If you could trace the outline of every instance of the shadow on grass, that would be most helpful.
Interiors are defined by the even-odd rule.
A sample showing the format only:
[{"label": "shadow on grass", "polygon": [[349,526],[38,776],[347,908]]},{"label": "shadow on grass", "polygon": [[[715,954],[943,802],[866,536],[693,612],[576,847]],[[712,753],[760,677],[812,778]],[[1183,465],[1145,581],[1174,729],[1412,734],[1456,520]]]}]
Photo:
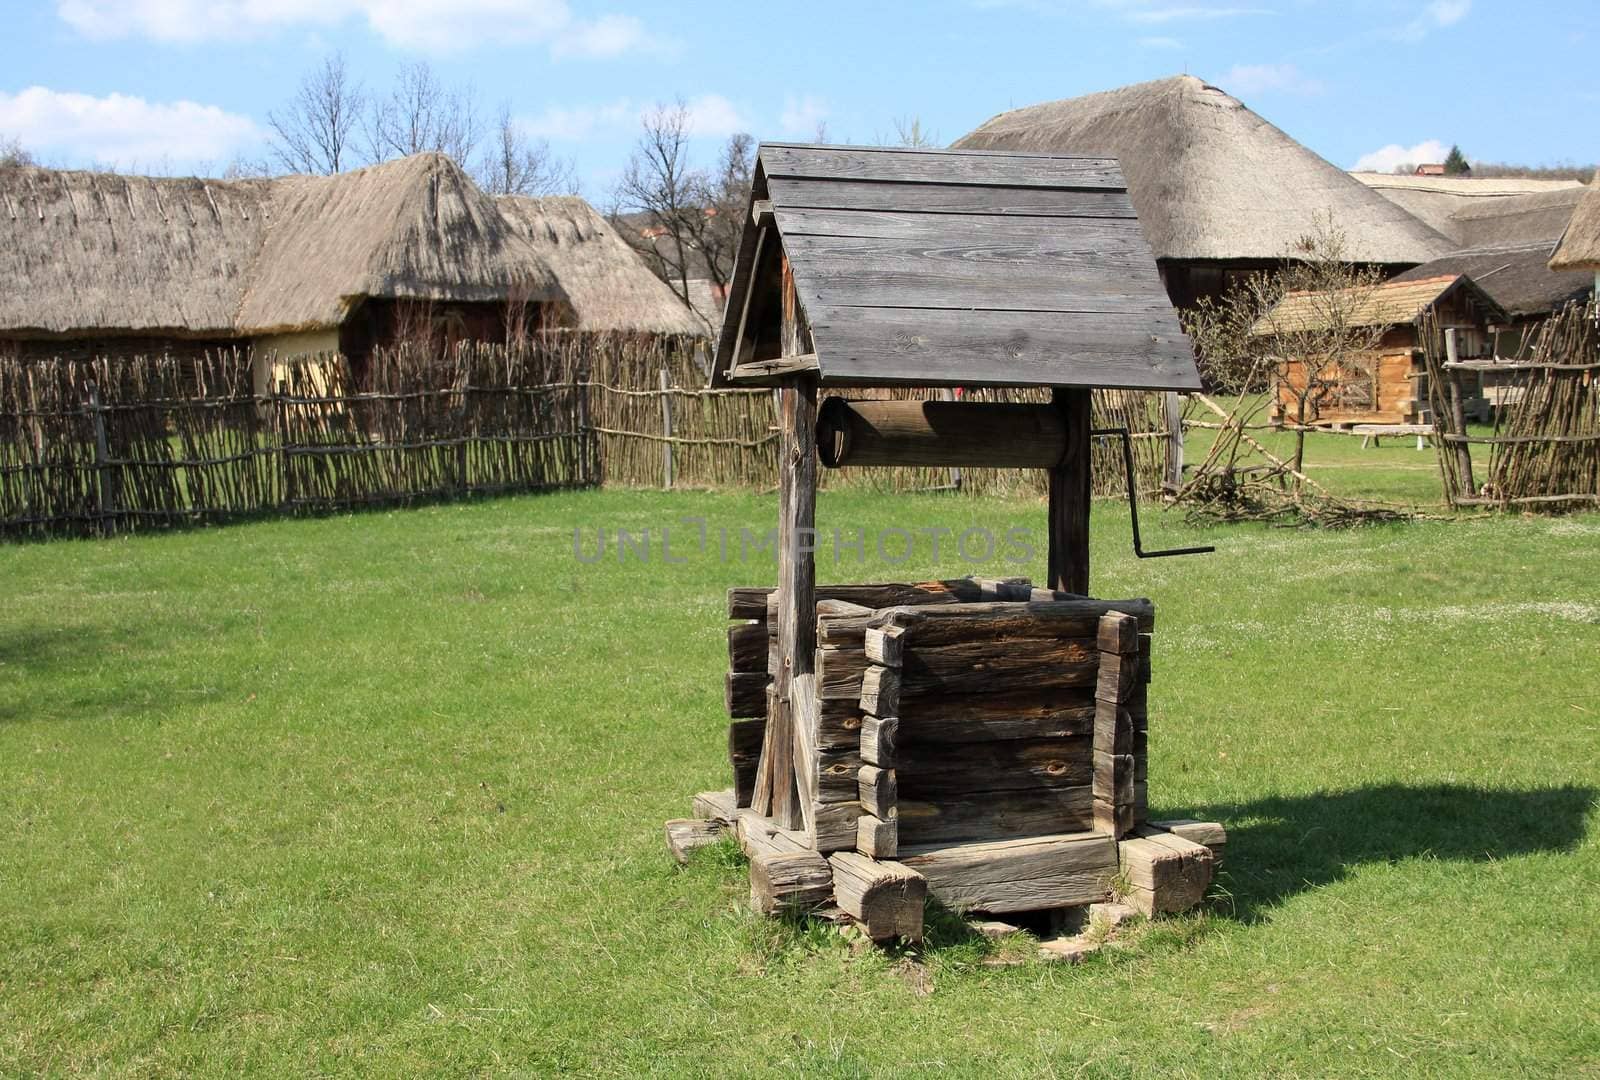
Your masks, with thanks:
[{"label": "shadow on grass", "polygon": [[1363,864],[1392,863],[1415,858],[1484,862],[1529,854],[1573,850],[1582,839],[1597,793],[1590,787],[1570,786],[1525,790],[1509,790],[1460,785],[1411,786],[1392,784],[1300,796],[1268,798],[1243,804],[1221,804],[1195,809],[1192,816],[1223,822],[1229,832],[1224,869],[1236,919],[1253,922],[1290,895],[1339,880]]},{"label": "shadow on grass", "polygon": [[193,625],[177,619],[147,617],[136,626],[76,626],[0,630],[0,674],[35,681],[29,692],[0,693],[0,724],[44,717],[69,721],[135,717],[171,708],[170,683],[152,672],[149,665],[136,662],[141,657],[171,651],[198,635]]}]

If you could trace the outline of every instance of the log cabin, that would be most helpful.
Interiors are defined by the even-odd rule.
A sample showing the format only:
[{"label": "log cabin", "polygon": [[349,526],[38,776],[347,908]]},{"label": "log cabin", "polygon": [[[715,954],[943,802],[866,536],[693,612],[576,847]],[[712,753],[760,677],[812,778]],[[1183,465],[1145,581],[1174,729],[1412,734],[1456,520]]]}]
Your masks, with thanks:
[{"label": "log cabin", "polygon": [[[1300,330],[1321,331],[1335,317],[1348,327],[1381,330],[1381,335],[1362,362],[1323,380],[1308,403],[1308,424],[1337,427],[1355,424],[1420,425],[1430,423],[1421,327],[1424,315],[1433,314],[1441,329],[1455,329],[1460,359],[1479,359],[1493,357],[1493,328],[1509,321],[1506,312],[1466,275],[1444,275],[1425,279],[1386,282],[1352,295],[1347,306],[1326,294],[1290,293],[1250,329],[1253,337],[1264,338]],[[1299,392],[1305,388],[1305,364],[1291,356],[1284,366],[1284,376],[1274,388],[1273,416],[1276,423],[1296,419]],[[1485,407],[1480,389],[1469,387],[1468,411],[1479,412]]]}]

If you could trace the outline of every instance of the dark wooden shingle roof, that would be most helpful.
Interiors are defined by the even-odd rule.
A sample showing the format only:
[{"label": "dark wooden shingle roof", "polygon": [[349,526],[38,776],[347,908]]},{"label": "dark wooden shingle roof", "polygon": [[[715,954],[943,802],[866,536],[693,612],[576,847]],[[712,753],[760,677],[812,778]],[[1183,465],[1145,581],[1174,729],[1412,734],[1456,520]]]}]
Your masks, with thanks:
[{"label": "dark wooden shingle roof", "polygon": [[756,264],[758,248],[768,260],[780,242],[810,331],[822,384],[1037,385],[1197,389],[1199,382],[1190,347],[1160,281],[1155,259],[1143,238],[1117,161],[1103,157],[982,151],[936,151],[765,144],[759,150],[753,202],[771,200],[770,235],[757,241],[761,224],[749,221],[732,287],[717,362],[718,379],[725,377],[751,320],[740,315],[763,304],[775,278]]}]

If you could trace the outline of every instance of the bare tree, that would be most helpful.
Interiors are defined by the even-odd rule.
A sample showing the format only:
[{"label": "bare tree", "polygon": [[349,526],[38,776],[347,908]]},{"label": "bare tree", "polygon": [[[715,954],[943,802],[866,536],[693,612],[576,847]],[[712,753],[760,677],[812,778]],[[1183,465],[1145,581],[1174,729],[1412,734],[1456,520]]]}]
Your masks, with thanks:
[{"label": "bare tree", "polygon": [[716,172],[708,178],[699,176],[695,195],[704,213],[687,221],[691,244],[701,255],[707,277],[720,293],[730,282],[747,212],[753,171],[755,145],[751,135],[736,132],[724,145]]},{"label": "bare tree", "polygon": [[283,109],[268,113],[268,124],[273,133],[269,148],[273,158],[289,172],[332,174],[354,165],[352,138],[363,110],[364,96],[361,86],[350,77],[342,53],[336,53],[324,59],[321,66],[304,75],[295,95]]},{"label": "bare tree", "polygon": [[573,159],[555,156],[546,140],[530,138],[513,117],[509,105],[503,105],[488,140],[489,144],[474,172],[478,184],[490,193],[523,195],[576,194],[580,188]]},{"label": "bare tree", "polygon": [[1381,280],[1377,271],[1351,263],[1346,238],[1329,217],[1321,217],[1294,246],[1277,272],[1252,275],[1216,301],[1204,300],[1183,318],[1209,382],[1242,394],[1254,391],[1264,382],[1272,388],[1277,401],[1293,408],[1290,419],[1296,437],[1292,468],[1296,475],[1304,470],[1305,433],[1326,407],[1360,407],[1374,389],[1375,353],[1386,328],[1362,316]]},{"label": "bare tree", "polygon": [[428,63],[420,61],[401,68],[388,95],[370,100],[364,130],[370,156],[374,162],[426,152],[443,153],[467,168],[484,133],[476,97],[471,85],[454,89],[441,83]]},{"label": "bare tree", "polygon": [[919,116],[897,118],[894,120],[895,136],[893,144],[903,147],[919,149],[936,147],[939,143],[939,136],[924,127]]},{"label": "bare tree", "polygon": [[36,164],[32,154],[24,148],[18,139],[14,138],[0,137],[0,168],[12,168]]},{"label": "bare tree", "polygon": [[704,181],[691,168],[688,151],[689,117],[686,103],[681,98],[672,105],[657,104],[642,120],[643,130],[615,191],[618,208],[640,212],[646,227],[641,230],[625,228],[619,230],[687,306],[690,302],[688,285],[694,256],[693,235],[703,214]]}]

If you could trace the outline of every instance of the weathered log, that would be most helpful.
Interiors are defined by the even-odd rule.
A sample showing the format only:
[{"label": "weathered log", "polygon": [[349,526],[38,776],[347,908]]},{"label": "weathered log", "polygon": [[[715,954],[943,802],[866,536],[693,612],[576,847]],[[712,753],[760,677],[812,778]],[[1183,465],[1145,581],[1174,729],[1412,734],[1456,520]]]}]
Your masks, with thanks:
[{"label": "weathered log", "polygon": [[824,698],[819,701],[817,740],[820,749],[837,749],[859,747],[863,717],[858,701]]},{"label": "weathered log", "polygon": [[665,824],[666,843],[673,858],[680,864],[687,864],[693,851],[718,842],[727,827],[723,822],[697,818],[668,820]]},{"label": "weathered log", "polygon": [[1141,666],[1139,656],[1123,656],[1112,653],[1100,653],[1101,659],[1097,666],[1096,695],[1097,700],[1120,704],[1127,700],[1139,677]]},{"label": "weathered log", "polygon": [[881,819],[892,819],[896,814],[897,792],[897,779],[895,769],[885,769],[870,765],[862,765],[857,772],[857,788],[859,799],[865,813]]},{"label": "weathered log", "polygon": [[761,854],[752,859],[750,865],[751,906],[757,913],[768,915],[783,913],[804,913],[830,903],[833,895],[833,872],[826,857],[814,851]]},{"label": "weathered log", "polygon": [[1073,736],[1026,740],[1008,740],[989,743],[945,744],[900,739],[894,758],[901,795],[918,801],[939,802],[948,795],[962,796],[978,792],[1042,790],[1081,786],[1093,782],[1093,742],[1088,735]]},{"label": "weathered log", "polygon": [[864,813],[857,821],[858,830],[856,848],[861,852],[875,859],[891,859],[896,857],[898,849],[898,824],[896,818],[882,819]]},{"label": "weathered log", "polygon": [[1022,689],[990,693],[955,694],[919,699],[901,718],[900,738],[907,742],[960,743],[982,743],[1002,740],[1044,738],[1092,734],[1096,711],[1091,688]]},{"label": "weathered log", "polygon": [[729,626],[727,633],[730,670],[734,672],[756,672],[764,674],[768,672],[768,631],[764,622],[748,622]]},{"label": "weathered log", "polygon": [[923,918],[928,884],[920,873],[894,861],[880,861],[853,851],[840,851],[828,857],[833,870],[834,895],[838,906],[863,926],[871,940],[882,941],[898,937],[910,942],[920,942],[923,935]]},{"label": "weathered log", "polygon": [[[880,718],[898,715],[900,695],[900,674],[898,669],[872,665],[863,676],[859,700],[861,711]],[[827,696],[825,688],[822,696]]]},{"label": "weathered log", "polygon": [[815,802],[822,803],[846,802],[858,799],[858,774],[863,764],[858,748],[819,750],[817,754],[816,781],[812,794]]},{"label": "weathered log", "polygon": [[1094,748],[1097,753],[1131,755],[1135,753],[1135,732],[1131,714],[1125,707],[1113,702],[1097,701],[1094,725]]},{"label": "weathered log", "polygon": [[818,416],[818,452],[822,464],[830,468],[879,465],[1050,469],[1060,462],[1066,447],[1066,431],[1061,413],[1043,404],[947,401],[885,400],[849,401],[838,396],[825,399]]},{"label": "weathered log", "polygon": [[1095,798],[1116,805],[1126,805],[1133,803],[1134,760],[1131,755],[1109,754],[1093,751],[1093,781]]},{"label": "weathered log", "polygon": [[1128,887],[1127,902],[1148,917],[1164,912],[1182,912],[1200,902],[1213,877],[1214,857],[1207,847],[1171,833],[1147,827],[1139,827],[1131,837],[1118,843],[1121,874]]},{"label": "weathered log", "polygon": [[890,626],[883,628],[866,630],[864,638],[864,651],[867,660],[889,667],[902,667],[906,631],[904,627]]},{"label": "weathered log", "polygon": [[725,702],[729,717],[736,718],[764,717],[766,713],[766,699],[769,677],[765,672],[728,672],[725,677]]},{"label": "weathered log", "polygon": [[1137,618],[1129,614],[1121,612],[1110,612],[1100,618],[1098,625],[1098,647],[1103,652],[1126,655],[1137,653],[1139,649],[1139,631]]},{"label": "weathered log", "polygon": [[1090,904],[1109,898],[1111,880],[1118,871],[1117,843],[1113,838],[1089,832],[990,842],[932,847],[902,845],[900,861],[925,875],[931,895],[956,911],[1021,912]]},{"label": "weathered log", "polygon": [[1097,637],[1099,619],[1109,611],[1125,612],[1137,618],[1143,632],[1153,630],[1155,615],[1152,603],[1147,599],[1101,600],[1078,598],[1021,602],[965,602],[887,606],[871,614],[843,616],[820,620],[818,641],[825,645],[848,645],[864,638],[865,629],[895,625],[905,626],[910,632],[909,644],[932,645],[1000,638],[1033,637]]},{"label": "weathered log", "polygon": [[814,804],[808,809],[812,819],[810,843],[816,850],[824,853],[852,849],[855,845],[862,808],[858,800],[821,804]]},{"label": "weathered log", "polygon": [[[993,601],[1005,599],[1025,599],[1032,590],[1025,578],[985,579],[962,578],[918,583],[878,583],[817,585],[815,595],[818,601],[833,600],[848,602],[873,610],[892,607]],[[765,620],[768,608],[768,597],[776,591],[771,587],[736,587],[728,589],[728,618],[736,620]]]},{"label": "weathered log", "polygon": [[910,799],[905,789],[907,778],[901,775],[898,812],[900,842],[905,846],[991,840],[1000,836],[1023,837],[1091,830],[1092,826],[1092,790],[1089,784],[1073,787],[1021,791],[979,792],[942,798],[936,803]]},{"label": "weathered log", "polygon": [[868,716],[862,722],[859,752],[862,762],[884,768],[894,768],[897,762],[899,719],[892,716],[884,717]]},{"label": "weathered log", "polygon": [[751,805],[756,773],[766,722],[764,718],[735,720],[729,724],[728,737],[728,754],[734,782],[733,794],[738,808]]}]

